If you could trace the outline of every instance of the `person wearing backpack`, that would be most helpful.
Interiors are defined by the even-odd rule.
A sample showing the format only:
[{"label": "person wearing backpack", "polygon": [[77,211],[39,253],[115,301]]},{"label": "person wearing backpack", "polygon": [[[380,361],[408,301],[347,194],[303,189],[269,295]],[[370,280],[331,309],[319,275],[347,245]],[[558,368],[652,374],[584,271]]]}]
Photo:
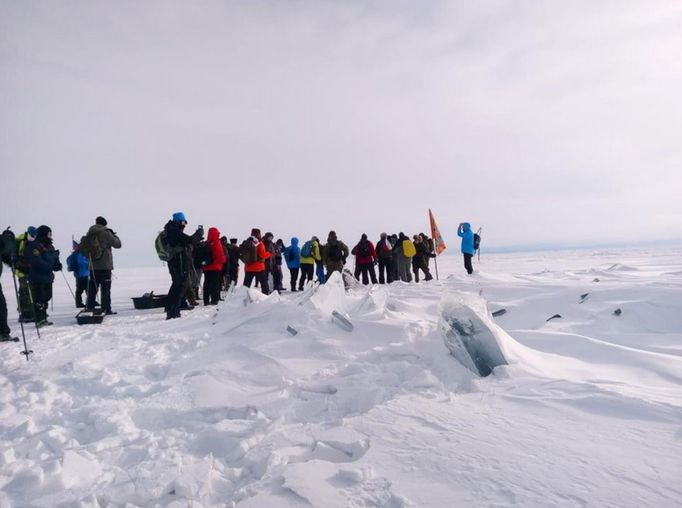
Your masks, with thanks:
[{"label": "person wearing backpack", "polygon": [[89,274],[89,265],[88,261],[80,251],[80,244],[74,240],[72,242],[72,252],[67,258],[66,262],[68,271],[73,272],[75,280],[76,291],[75,292],[75,304],[77,308],[81,308],[85,307],[82,296],[85,292],[87,297],[88,282]]},{"label": "person wearing backpack", "polygon": [[389,283],[393,282],[393,274],[391,268],[393,255],[392,254],[392,247],[386,232],[380,234],[380,239],[377,243],[375,251],[377,256],[379,275],[379,284]]},{"label": "person wearing backpack", "polygon": [[34,310],[28,280],[28,272],[30,267],[26,259],[25,252],[26,245],[35,240],[38,229],[30,225],[23,234],[16,236],[16,254],[14,263],[16,279],[18,283],[19,299],[18,303],[19,321],[25,323],[34,321]]},{"label": "person wearing backpack", "polygon": [[188,223],[183,212],[176,212],[164,227],[163,240],[169,272],[171,276],[172,283],[169,289],[166,301],[166,319],[181,318],[180,312],[183,299],[186,294],[189,281],[189,270],[193,269],[191,249],[193,245],[197,245],[202,241],[204,232],[202,227],[198,227],[192,236],[183,233]]},{"label": "person wearing backpack", "polygon": [[283,252],[285,247],[282,239],[278,239],[275,243],[275,248],[274,261],[272,265],[272,272],[275,290],[279,292],[286,290],[283,286],[283,273],[282,269],[283,259]]},{"label": "person wearing backpack", "polygon": [[338,239],[336,232],[333,230],[329,232],[327,242],[322,250],[322,257],[327,271],[326,276],[327,281],[331,275],[335,270],[342,274],[346,259],[350,253],[346,244]]},{"label": "person wearing backpack", "polygon": [[217,305],[220,299],[220,278],[226,259],[222,244],[220,238],[220,233],[217,228],[213,227],[208,229],[207,246],[210,251],[211,263],[203,265],[202,269],[204,274],[203,295],[204,306]]},{"label": "person wearing backpack", "polygon": [[399,233],[396,245],[393,251],[396,260],[398,279],[404,282],[412,282],[411,267],[411,259],[413,256],[414,246],[409,238],[402,232]]},{"label": "person wearing backpack", "polygon": [[239,272],[239,268],[240,252],[237,238],[230,238],[229,243],[227,246],[228,254],[228,279],[229,285],[236,285],[238,281]]},{"label": "person wearing backpack", "polygon": [[240,247],[240,256],[245,264],[245,273],[244,286],[249,287],[255,278],[259,283],[262,293],[266,295],[270,293],[268,277],[268,273],[266,270],[265,261],[269,259],[272,254],[266,250],[262,240],[260,229],[254,227],[251,232],[251,236],[243,242]]},{"label": "person wearing backpack", "polygon": [[376,250],[373,244],[368,239],[367,234],[362,234],[359,243],[353,248],[351,253],[356,256],[355,273],[355,278],[359,280],[362,274],[362,282],[365,286],[369,284],[369,279],[371,278],[372,285],[377,283],[377,281],[374,266],[377,260]]},{"label": "person wearing backpack", "polygon": [[54,249],[51,229],[45,225],[38,227],[35,240],[26,244],[25,251],[25,256],[30,268],[28,273],[29,289],[33,300],[35,321],[38,327],[53,324],[47,320],[47,311],[49,302],[52,298],[52,288],[54,280],[54,272],[62,271],[62,265],[59,259],[59,250]]},{"label": "person wearing backpack", "polygon": [[221,291],[227,291],[229,288],[229,252],[228,247],[229,243],[226,236],[221,236],[220,240],[225,258],[221,272],[220,279]]},{"label": "person wearing backpack", "polygon": [[461,243],[461,249],[464,259],[464,264],[466,271],[470,276],[473,272],[472,259],[475,252],[474,243],[474,235],[469,222],[459,223],[457,232],[458,236],[462,238]]},{"label": "person wearing backpack", "polygon": [[296,237],[292,237],[290,246],[284,248],[283,253],[284,259],[287,265],[287,267],[290,273],[290,286],[292,292],[296,292],[296,288],[301,262],[301,250],[299,246],[299,239]]},{"label": "person wearing backpack", "polygon": [[[0,276],[2,275],[3,263],[13,267],[15,262],[17,248],[15,235],[8,227],[0,236]],[[7,306],[1,283],[0,284],[0,340],[5,341],[16,341],[19,337],[13,337],[8,322],[8,315]]]},{"label": "person wearing backpack", "polygon": [[301,249],[300,268],[301,272],[301,276],[299,284],[299,290],[303,290],[306,281],[312,282],[316,263],[317,263],[322,261],[319,243],[314,235],[309,241],[306,241]]},{"label": "person wearing backpack", "polygon": [[94,225],[90,227],[81,244],[82,253],[90,262],[90,279],[87,294],[87,309],[94,310],[98,288],[101,292],[101,303],[103,312],[107,315],[116,314],[111,307],[111,291],[113,260],[112,248],[121,249],[121,241],[113,230],[107,227],[107,220],[100,215],[96,220]]}]

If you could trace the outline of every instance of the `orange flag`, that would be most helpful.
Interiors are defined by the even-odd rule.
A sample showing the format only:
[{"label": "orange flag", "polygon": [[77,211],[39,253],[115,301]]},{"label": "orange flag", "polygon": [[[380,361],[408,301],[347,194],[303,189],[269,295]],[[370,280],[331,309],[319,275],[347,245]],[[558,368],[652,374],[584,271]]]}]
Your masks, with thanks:
[{"label": "orange flag", "polygon": [[431,235],[434,242],[434,249],[436,254],[439,255],[446,249],[446,246],[441,235],[433,215],[431,209],[429,209],[429,215],[431,231]]}]

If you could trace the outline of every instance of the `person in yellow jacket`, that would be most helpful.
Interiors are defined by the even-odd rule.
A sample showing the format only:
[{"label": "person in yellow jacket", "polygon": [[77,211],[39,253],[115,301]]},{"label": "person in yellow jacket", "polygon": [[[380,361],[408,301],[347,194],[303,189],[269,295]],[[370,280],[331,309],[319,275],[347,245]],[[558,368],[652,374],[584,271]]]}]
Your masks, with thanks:
[{"label": "person in yellow jacket", "polygon": [[31,225],[26,232],[17,236],[17,260],[15,264],[15,272],[18,282],[19,299],[18,303],[19,311],[19,320],[22,322],[30,322],[34,321],[34,311],[31,292],[27,275],[29,271],[30,267],[25,255],[25,248],[28,243],[35,240],[37,233],[37,229]]},{"label": "person in yellow jacket", "polygon": [[313,282],[315,263],[321,263],[322,259],[320,253],[319,241],[315,235],[310,240],[305,242],[301,249],[300,267],[301,271],[299,286],[299,290],[303,290],[306,280]]}]

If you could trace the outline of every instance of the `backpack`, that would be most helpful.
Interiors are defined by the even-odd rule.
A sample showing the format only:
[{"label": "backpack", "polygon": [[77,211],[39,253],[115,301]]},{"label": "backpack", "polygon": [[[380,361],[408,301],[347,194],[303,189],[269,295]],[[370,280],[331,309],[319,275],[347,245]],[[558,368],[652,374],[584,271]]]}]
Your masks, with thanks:
[{"label": "backpack", "polygon": [[213,258],[210,244],[207,242],[200,242],[195,248],[193,258],[195,267],[199,268],[213,263]]},{"label": "backpack", "polygon": [[[168,242],[166,230],[162,230],[157,236],[155,240],[155,248],[158,256],[161,261],[167,262],[174,258],[176,254],[182,251],[182,247],[178,246],[172,248]],[[81,252],[83,248],[81,243]]]},{"label": "backpack", "polygon": [[359,256],[365,258],[370,256],[371,254],[371,250],[369,246],[369,242],[367,241],[361,241],[358,245],[358,252]]},{"label": "backpack", "polygon": [[80,252],[87,258],[95,261],[102,258],[104,254],[104,249],[98,234],[89,232],[81,238],[80,245]]},{"label": "backpack", "polygon": [[303,246],[301,250],[301,256],[304,257],[308,258],[309,257],[313,257],[313,242],[311,241],[306,241]]},{"label": "backpack", "polygon": [[402,243],[403,254],[405,257],[412,258],[416,253],[416,249],[414,243],[410,240],[409,239],[405,239]]},{"label": "backpack", "polygon": [[474,250],[476,251],[478,250],[480,246],[481,238],[479,234],[475,233],[473,238],[473,242]]},{"label": "backpack", "polygon": [[12,263],[17,256],[18,250],[18,245],[17,240],[13,232],[8,228],[0,235],[0,254],[2,261]]},{"label": "backpack", "polygon": [[328,244],[327,249],[327,260],[334,262],[342,261],[343,257],[342,250],[338,242],[332,244]]},{"label": "backpack", "polygon": [[254,244],[251,238],[247,238],[240,244],[239,249],[239,256],[243,263],[248,264],[252,264],[258,261],[257,249],[257,245]]}]

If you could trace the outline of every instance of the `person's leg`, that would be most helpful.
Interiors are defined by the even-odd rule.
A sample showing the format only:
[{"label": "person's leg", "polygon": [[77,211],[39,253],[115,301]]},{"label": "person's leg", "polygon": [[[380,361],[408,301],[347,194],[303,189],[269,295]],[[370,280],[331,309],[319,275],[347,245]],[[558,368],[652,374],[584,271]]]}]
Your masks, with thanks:
[{"label": "person's leg", "polygon": [[275,265],[275,266],[273,274],[273,278],[274,286],[276,290],[283,290],[283,277],[282,266],[280,265]]},{"label": "person's leg", "polygon": [[415,263],[413,261],[412,266],[412,268],[414,275],[415,282],[418,283],[419,281],[419,266]]},{"label": "person's leg", "polygon": [[356,280],[360,280],[360,277],[362,273],[362,265],[356,261],[354,271],[354,277]]},{"label": "person's leg", "polygon": [[204,277],[203,290],[203,301],[204,305],[208,305],[210,303],[210,299],[212,292],[212,277],[210,274],[213,272],[207,272]]},{"label": "person's leg", "polygon": [[466,270],[468,274],[472,274],[473,272],[472,261],[472,257],[474,257],[470,254],[464,254],[464,265]]},{"label": "person's leg", "polygon": [[369,268],[368,264],[364,263],[361,266],[362,285],[368,285],[369,283]]},{"label": "person's leg", "polygon": [[316,275],[320,284],[324,284],[326,280],[324,266],[325,265],[321,262],[316,262],[315,267],[316,271]]},{"label": "person's leg", "polygon": [[255,272],[245,272],[244,282],[243,285],[247,287],[250,287],[255,275]]},{"label": "person's leg", "polygon": [[368,265],[368,270],[372,284],[377,284],[377,278],[376,276],[374,264],[373,263]]},{"label": "person's leg", "polygon": [[96,270],[97,283],[100,288],[100,292],[102,309],[105,313],[112,313],[111,304],[111,282],[112,274],[111,270]]},{"label": "person's leg", "polygon": [[262,293],[266,295],[270,294],[270,291],[268,277],[269,275],[267,271],[262,271],[257,273],[257,279],[259,279]]},{"label": "person's leg", "polygon": [[296,291],[296,286],[298,278],[299,270],[299,268],[291,268],[290,271],[290,281],[291,291],[294,292]]},{"label": "person's leg", "polygon": [[90,270],[90,275],[88,279],[87,294],[87,300],[86,309],[94,309],[97,292],[96,271]]},{"label": "person's leg", "polygon": [[214,272],[214,279],[211,296],[211,303],[216,304],[220,301],[221,285],[221,272],[219,271]]},{"label": "person's leg", "polygon": [[88,277],[77,277],[76,280],[76,294],[75,301],[77,308],[81,308],[85,306],[83,302],[83,294],[86,293],[86,299],[87,297],[87,293]]},{"label": "person's leg", "polygon": [[42,324],[46,321],[47,317],[46,295],[44,284],[39,284],[31,283],[29,289],[31,291],[31,295],[33,299],[35,322],[38,324]]},{"label": "person's leg", "polygon": [[7,319],[8,314],[6,302],[5,297],[0,283],[0,336],[10,336],[10,330]]}]

